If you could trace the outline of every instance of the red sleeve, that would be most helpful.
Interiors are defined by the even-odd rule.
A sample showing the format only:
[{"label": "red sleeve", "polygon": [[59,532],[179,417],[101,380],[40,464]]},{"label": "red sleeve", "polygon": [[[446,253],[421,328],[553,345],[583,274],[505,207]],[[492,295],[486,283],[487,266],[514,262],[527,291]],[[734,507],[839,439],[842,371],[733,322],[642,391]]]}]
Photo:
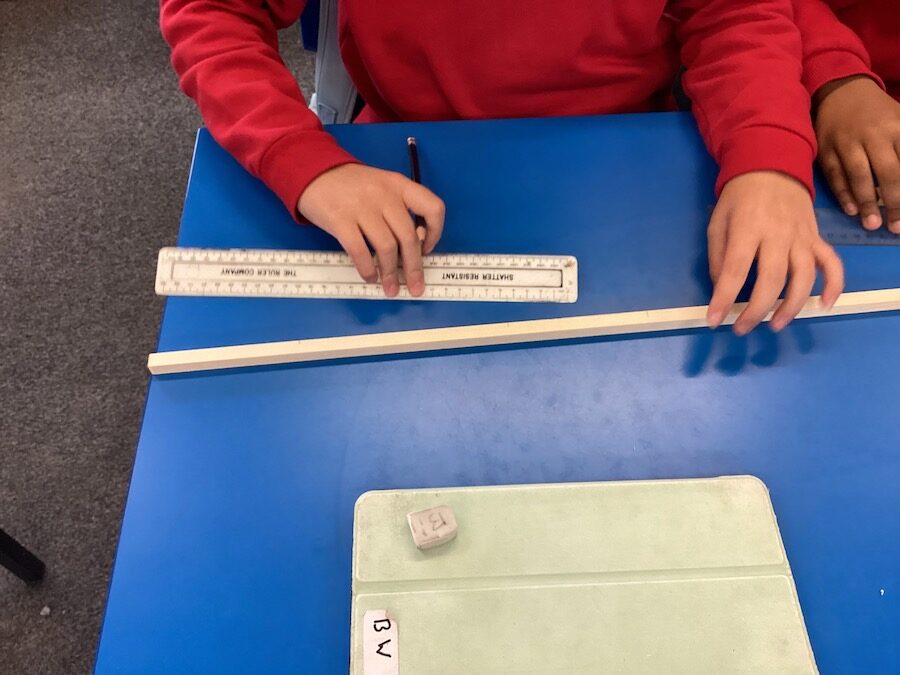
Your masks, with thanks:
[{"label": "red sleeve", "polygon": [[810,114],[810,98],[801,82],[801,51],[799,31],[794,24],[790,0],[682,0],[673,4],[685,73],[683,82],[705,143],[721,168],[715,189],[718,194],[726,182],[737,175],[758,170],[775,170],[797,178],[813,195],[812,168],[816,145]]},{"label": "red sleeve", "polygon": [[811,96],[822,86],[830,81],[855,75],[865,75],[873,79],[883,88],[883,82],[872,72],[869,56],[860,38],[849,28],[839,21],[830,8],[820,0],[793,0],[795,19],[801,33],[803,62],[803,82]]},{"label": "red sleeve", "polygon": [[182,90],[195,100],[210,132],[247,170],[264,181],[278,196],[296,219],[296,205],[306,186],[325,170],[357,160],[337,145],[305,103],[296,81],[282,61],[277,48],[277,30],[297,21],[306,0],[160,0],[160,23],[163,36],[172,48],[172,63],[179,77]]}]

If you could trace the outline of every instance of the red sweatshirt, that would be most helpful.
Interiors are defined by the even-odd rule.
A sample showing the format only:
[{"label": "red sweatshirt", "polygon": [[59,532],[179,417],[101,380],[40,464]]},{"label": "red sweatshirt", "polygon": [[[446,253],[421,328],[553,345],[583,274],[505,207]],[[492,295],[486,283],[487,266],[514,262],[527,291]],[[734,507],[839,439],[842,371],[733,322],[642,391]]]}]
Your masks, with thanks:
[{"label": "red sweatshirt", "polygon": [[[897,0],[828,0],[833,8],[842,8],[842,18],[849,16],[855,29],[866,35],[866,47],[855,32],[842,23],[822,0],[793,0],[796,21],[802,35],[804,83],[811,95],[829,81],[859,74],[870,76],[883,86],[882,82],[872,71],[888,79],[900,80],[900,4],[891,12],[886,5]],[[872,53],[875,64],[871,63],[865,47]],[[895,52],[893,60],[888,57],[891,51]]]},{"label": "red sweatshirt", "polygon": [[[362,121],[434,120],[576,115],[662,109],[680,63],[687,67],[684,81],[702,136],[721,169],[717,189],[737,174],[766,168],[794,176],[812,189],[811,168],[815,150],[807,90],[801,85],[801,46],[790,0],[647,0],[622,2],[522,0],[430,2],[419,0],[342,0],[339,11],[341,52],[347,68],[367,104]],[[296,82],[278,56],[276,30],[294,23],[305,5],[303,0],[161,0],[161,26],[184,91],[196,100],[212,135],[252,173],[260,177],[296,216],[296,204],[307,184],[327,169],[355,160],[329,136],[306,106]]]},{"label": "red sweatshirt", "polygon": [[828,4],[835,12],[840,20],[852,29],[861,39],[871,57],[873,71],[883,79],[889,93],[900,102],[900,2],[896,0],[828,0]]}]

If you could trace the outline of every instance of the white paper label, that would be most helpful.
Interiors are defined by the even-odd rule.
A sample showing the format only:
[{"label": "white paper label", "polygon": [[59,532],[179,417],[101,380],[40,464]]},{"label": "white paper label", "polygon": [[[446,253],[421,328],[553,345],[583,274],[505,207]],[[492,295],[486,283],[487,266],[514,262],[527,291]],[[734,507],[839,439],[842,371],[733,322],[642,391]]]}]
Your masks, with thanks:
[{"label": "white paper label", "polygon": [[363,675],[399,675],[399,647],[398,628],[396,620],[388,617],[386,610],[370,610],[365,612],[363,620]]}]

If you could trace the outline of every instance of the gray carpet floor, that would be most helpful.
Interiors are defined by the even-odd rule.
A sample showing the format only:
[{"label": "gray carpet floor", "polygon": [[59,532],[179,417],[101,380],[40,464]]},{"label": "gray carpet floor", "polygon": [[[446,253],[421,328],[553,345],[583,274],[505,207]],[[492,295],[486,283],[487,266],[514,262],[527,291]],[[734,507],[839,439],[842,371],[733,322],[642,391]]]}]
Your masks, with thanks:
[{"label": "gray carpet floor", "polygon": [[[155,344],[162,303],[152,292],[157,248],[175,242],[194,134],[200,122],[192,102],[181,94],[157,26],[157,3],[145,0],[0,0],[0,526],[40,556],[48,566],[47,578],[30,588],[0,568],[0,673],[85,673],[91,671],[138,433],[147,380],[144,360]],[[280,35],[285,59],[307,87],[312,73],[311,57],[300,50],[295,28]]]}]

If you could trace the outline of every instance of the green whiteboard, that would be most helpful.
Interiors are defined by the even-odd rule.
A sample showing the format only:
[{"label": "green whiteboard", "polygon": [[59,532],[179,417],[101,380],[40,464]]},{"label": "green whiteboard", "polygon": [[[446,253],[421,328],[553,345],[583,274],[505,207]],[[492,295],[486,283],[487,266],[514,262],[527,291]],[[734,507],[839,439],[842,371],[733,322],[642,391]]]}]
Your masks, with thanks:
[{"label": "green whiteboard", "polygon": [[[409,675],[517,673],[777,673],[817,673],[792,578],[766,487],[755,477],[741,476],[710,479],[589,483],[366,492],[357,502],[354,523],[351,674],[399,672]],[[405,514],[443,504],[452,507],[459,525],[457,539],[433,549],[420,552],[413,543]],[[371,657],[364,671],[364,615],[367,610],[385,610],[396,631],[397,651],[388,659]],[[397,670],[372,670],[382,659]]]}]

